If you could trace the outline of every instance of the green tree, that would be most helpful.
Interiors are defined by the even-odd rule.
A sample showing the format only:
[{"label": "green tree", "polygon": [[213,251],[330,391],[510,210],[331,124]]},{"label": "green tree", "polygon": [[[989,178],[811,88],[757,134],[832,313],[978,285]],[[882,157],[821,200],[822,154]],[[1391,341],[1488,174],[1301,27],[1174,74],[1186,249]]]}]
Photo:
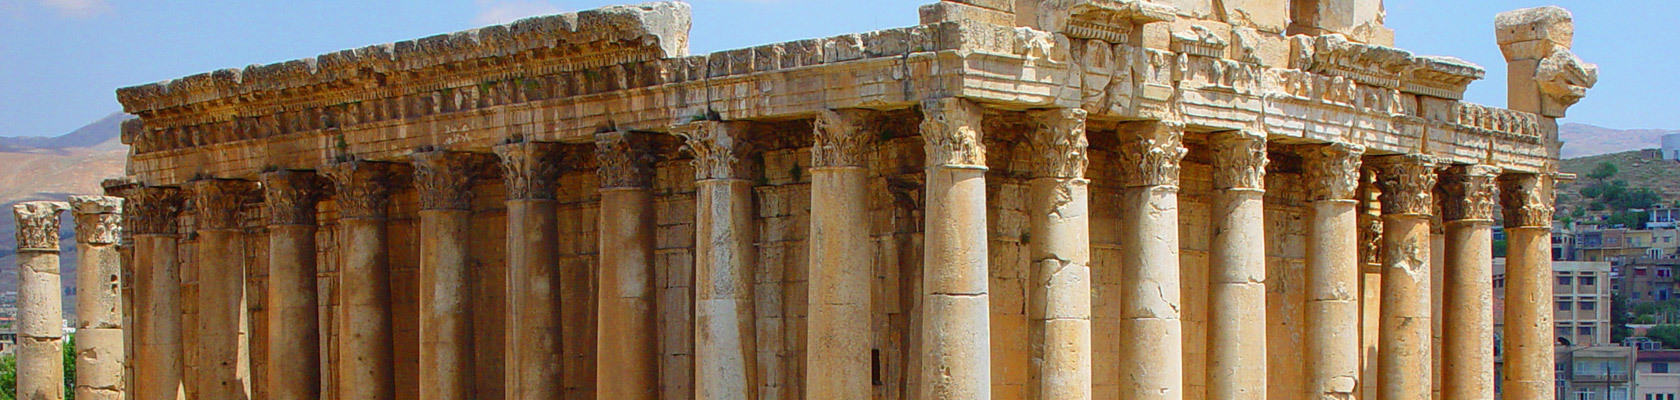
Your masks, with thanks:
[{"label": "green tree", "polygon": [[15,400],[16,384],[16,359],[14,354],[7,354],[0,357],[0,400]]},{"label": "green tree", "polygon": [[65,400],[74,400],[75,396],[74,390],[75,386],[76,367],[75,348],[75,339],[73,333],[65,336],[63,343],[62,351],[64,376],[63,375]]},{"label": "green tree", "polygon": [[1648,330],[1646,336],[1654,340],[1662,343],[1665,348],[1680,348],[1680,325],[1667,324],[1656,326]]},{"label": "green tree", "polygon": [[1594,168],[1587,176],[1601,182],[1615,176],[1619,171],[1615,165],[1609,162],[1603,162]]},{"label": "green tree", "polygon": [[1619,292],[1612,295],[1611,312],[1611,335],[1612,343],[1621,343],[1623,339],[1632,335],[1632,329],[1626,326],[1630,321],[1632,314],[1629,310],[1626,296]]}]

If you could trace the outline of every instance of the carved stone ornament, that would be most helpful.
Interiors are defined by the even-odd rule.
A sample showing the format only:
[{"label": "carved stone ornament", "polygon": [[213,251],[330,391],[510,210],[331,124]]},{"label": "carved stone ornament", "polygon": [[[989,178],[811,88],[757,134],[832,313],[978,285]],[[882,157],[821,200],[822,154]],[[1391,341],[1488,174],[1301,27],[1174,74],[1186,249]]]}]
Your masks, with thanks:
[{"label": "carved stone ornament", "polygon": [[1437,180],[1434,158],[1426,155],[1414,154],[1404,154],[1378,157],[1371,165],[1377,170],[1377,184],[1381,191],[1380,199],[1383,215],[1430,215],[1434,209],[1433,194]]},{"label": "carved stone ornament", "polygon": [[138,235],[145,234],[172,235],[178,233],[178,215],[181,211],[184,199],[179,189],[168,187],[140,187],[131,191],[126,205],[129,213],[127,223],[131,233]]},{"label": "carved stone ornament", "polygon": [[[1587,90],[1594,86],[1598,78],[1598,66],[1584,61],[1566,48],[1558,48],[1541,60],[1535,72],[1534,78],[1542,94],[1561,108],[1566,108],[1576,103],[1586,95]],[[1562,116],[1561,111],[1555,116]]]},{"label": "carved stone ornament", "polygon": [[1482,165],[1455,165],[1446,169],[1440,176],[1440,182],[1437,189],[1440,200],[1441,216],[1443,221],[1492,221],[1495,202],[1495,180],[1500,171],[1497,167]]},{"label": "carved stone ornament", "polygon": [[16,222],[16,236],[17,248],[18,252],[29,251],[54,252],[59,251],[60,214],[70,208],[66,203],[59,202],[35,201],[13,204],[13,211]]},{"label": "carved stone ornament", "polygon": [[412,154],[415,184],[418,195],[420,210],[470,210],[473,198],[472,186],[475,175],[479,174],[481,158],[469,153],[441,151],[425,151]]},{"label": "carved stone ornament", "polygon": [[1159,186],[1178,186],[1180,179],[1180,164],[1187,151],[1182,145],[1183,125],[1174,122],[1153,121],[1122,124],[1118,151],[1121,184],[1126,187]]},{"label": "carved stone ornament", "polygon": [[1061,109],[1031,112],[1031,117],[1038,127],[1037,131],[1029,134],[1034,157],[1032,165],[1035,176],[1061,178],[1083,178],[1088,165],[1088,138],[1086,132],[1086,110],[1077,108]]},{"label": "carved stone ornament", "polygon": [[981,130],[982,111],[980,106],[967,100],[956,98],[942,98],[922,101],[923,119],[920,124],[920,129],[925,145],[925,163],[929,166],[959,166],[984,167],[986,162]]},{"label": "carved stone ornament", "polygon": [[597,177],[600,188],[644,188],[651,187],[654,174],[654,158],[651,148],[652,143],[645,134],[629,132],[608,132],[596,134],[596,142]]},{"label": "carved stone ornament", "polygon": [[189,183],[189,190],[192,194],[198,228],[202,230],[224,230],[241,228],[240,213],[245,203],[254,200],[256,187],[250,182],[235,180],[213,179],[202,179]]},{"label": "carved stone ornament", "polygon": [[1353,199],[1359,186],[1362,157],[1365,149],[1361,146],[1347,143],[1329,143],[1331,144],[1305,146],[1300,153],[1303,159],[1303,170],[1310,201]]},{"label": "carved stone ornament", "polygon": [[383,219],[387,217],[388,198],[394,173],[392,164],[362,161],[344,161],[322,167],[319,171],[334,183],[339,218],[352,218]]},{"label": "carved stone ornament", "polygon": [[752,147],[745,139],[745,126],[741,124],[715,121],[696,121],[673,128],[672,133],[685,140],[683,147],[694,157],[692,163],[697,181],[716,179],[742,179],[751,176],[751,168],[742,161],[742,157],[750,153]]},{"label": "carved stone ornament", "polygon": [[121,241],[123,217],[124,199],[118,197],[102,196],[70,196],[69,203],[74,215],[76,225],[75,229],[79,243],[102,245],[116,244]]},{"label": "carved stone ornament", "polygon": [[[1362,172],[1359,178],[1361,183],[1357,196],[1360,201],[1356,220],[1359,232],[1359,252],[1360,258],[1368,268],[1380,265],[1383,260],[1381,246],[1384,231],[1383,220],[1380,215],[1381,203],[1378,198],[1377,172],[1373,167],[1362,167]],[[1366,271],[1371,274],[1380,271],[1380,266]]]},{"label": "carved stone ornament", "polygon": [[871,127],[874,117],[864,110],[822,110],[814,120],[813,125],[812,167],[863,167],[865,149],[871,141],[873,134]]},{"label": "carved stone ornament", "polygon": [[1214,154],[1213,161],[1213,177],[1214,187],[1218,189],[1264,189],[1264,179],[1268,163],[1267,140],[1264,134],[1247,131],[1234,131],[1213,134],[1212,142]]},{"label": "carved stone ornament", "polygon": [[1504,225],[1509,228],[1538,227],[1551,227],[1554,209],[1553,177],[1545,174],[1507,174],[1499,177],[1500,203],[1503,213]]},{"label": "carved stone ornament", "polygon": [[557,198],[558,180],[561,166],[560,157],[560,145],[556,143],[534,142],[518,142],[495,146],[493,150],[498,157],[508,200],[553,200]]},{"label": "carved stone ornament", "polygon": [[326,192],[328,183],[322,178],[314,173],[303,171],[281,170],[262,174],[261,179],[264,197],[263,208],[269,225],[315,225],[317,221],[316,204]]}]

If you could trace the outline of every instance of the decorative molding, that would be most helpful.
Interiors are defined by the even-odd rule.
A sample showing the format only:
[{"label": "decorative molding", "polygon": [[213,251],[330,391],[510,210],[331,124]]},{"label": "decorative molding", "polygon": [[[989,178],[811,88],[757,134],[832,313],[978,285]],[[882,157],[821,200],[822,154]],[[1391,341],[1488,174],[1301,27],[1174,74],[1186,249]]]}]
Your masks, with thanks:
[{"label": "decorative molding", "polygon": [[1213,134],[1211,142],[1214,154],[1213,161],[1213,181],[1215,189],[1256,189],[1263,190],[1268,158],[1267,138],[1264,134],[1250,131],[1232,131]]},{"label": "decorative molding", "polygon": [[920,124],[920,131],[925,143],[925,164],[929,166],[963,166],[986,167],[985,148],[981,140],[982,109],[979,105],[965,99],[955,98],[939,98],[941,99],[924,100],[921,107],[923,118]]},{"label": "decorative molding", "polygon": [[79,243],[98,245],[106,245],[120,243],[122,235],[123,214],[125,200],[119,197],[105,196],[70,196],[69,201],[75,220],[75,229]]},{"label": "decorative molding", "polygon": [[517,142],[494,146],[493,150],[499,160],[508,200],[553,200],[557,198],[558,184],[561,165],[560,154],[560,144],[541,142]]},{"label": "decorative molding", "polygon": [[1180,179],[1180,164],[1187,151],[1182,145],[1183,133],[1183,125],[1177,122],[1157,121],[1122,123],[1120,130],[1118,152],[1120,175],[1119,182],[1126,187],[1159,186],[1178,186]]},{"label": "decorative molding", "polygon": [[1437,187],[1441,212],[1442,221],[1492,221],[1494,217],[1496,180],[1500,168],[1484,165],[1452,165],[1440,174],[1440,181]]},{"label": "decorative molding", "polygon": [[485,161],[481,155],[470,153],[434,150],[417,152],[411,155],[414,172],[413,176],[421,210],[471,210],[473,195],[472,187],[475,177],[480,174]]},{"label": "decorative molding", "polygon": [[1553,177],[1548,174],[1506,174],[1499,177],[1500,204],[1503,212],[1504,224],[1507,228],[1545,228],[1551,226],[1555,210],[1554,206]]},{"label": "decorative molding", "polygon": [[345,161],[323,166],[319,172],[333,182],[335,188],[336,200],[339,218],[385,219],[387,215],[388,198],[395,175],[394,165],[386,163],[362,161]]},{"label": "decorative molding", "polygon": [[18,252],[32,251],[45,252],[55,252],[59,251],[60,214],[70,207],[64,202],[34,201],[13,204],[13,211],[16,224],[16,243]]},{"label": "decorative molding", "polygon": [[222,179],[203,179],[190,182],[188,188],[192,195],[195,218],[199,230],[218,230],[241,229],[240,213],[244,204],[254,200],[256,192],[255,184],[246,181]]},{"label": "decorative molding", "polygon": [[743,179],[752,176],[752,167],[741,159],[752,151],[752,146],[744,137],[747,133],[745,124],[717,121],[697,121],[672,128],[672,133],[684,139],[683,148],[693,155],[692,163],[697,181],[716,179]]},{"label": "decorative molding", "polygon": [[654,158],[651,148],[652,144],[650,138],[645,134],[629,132],[607,132],[596,134],[596,144],[595,155],[597,162],[598,187],[603,188],[646,188],[651,187],[654,174]]},{"label": "decorative molding", "polygon": [[1038,28],[1053,33],[1061,33],[1071,38],[1100,40],[1116,43],[1128,43],[1135,26],[1152,22],[1175,21],[1177,11],[1175,7],[1141,0],[1049,0],[1038,5]]},{"label": "decorative molding", "polygon": [[1035,177],[1072,178],[1083,178],[1088,167],[1089,144],[1086,129],[1087,110],[1077,108],[1064,108],[1055,110],[1035,111],[1029,114],[1038,127],[1037,131],[1029,133],[1029,140],[1033,153],[1032,168]]},{"label": "decorative molding", "polygon": [[136,234],[173,235],[178,233],[178,216],[183,207],[184,197],[179,189],[170,187],[158,187],[140,186],[129,192],[126,206],[129,214],[126,220],[131,233]]},{"label": "decorative molding", "polygon": [[1300,153],[1303,159],[1303,174],[1308,187],[1309,201],[1354,199],[1360,184],[1360,174],[1362,166],[1362,158],[1365,147],[1347,143],[1338,142],[1326,144],[1302,146]]},{"label": "decorative molding", "polygon": [[295,225],[312,226],[317,224],[317,211],[316,204],[326,194],[328,182],[317,174],[305,171],[281,170],[262,174],[260,179],[263,187],[263,209],[269,225]]},{"label": "decorative molding", "polygon": [[1371,163],[1377,172],[1377,184],[1381,191],[1380,200],[1383,215],[1415,215],[1426,216],[1431,215],[1434,209],[1433,194],[1437,181],[1434,157],[1418,154],[1403,154],[1377,157]]},{"label": "decorative molding", "polygon": [[1498,108],[1465,102],[1455,102],[1452,111],[1451,122],[1464,127],[1478,130],[1509,134],[1520,137],[1541,138],[1543,134],[1541,130],[1538,115],[1526,112]]},{"label": "decorative molding", "polygon": [[820,110],[813,123],[812,167],[862,167],[865,160],[864,152],[875,133],[875,116],[871,111],[853,109],[837,110],[826,110]]}]

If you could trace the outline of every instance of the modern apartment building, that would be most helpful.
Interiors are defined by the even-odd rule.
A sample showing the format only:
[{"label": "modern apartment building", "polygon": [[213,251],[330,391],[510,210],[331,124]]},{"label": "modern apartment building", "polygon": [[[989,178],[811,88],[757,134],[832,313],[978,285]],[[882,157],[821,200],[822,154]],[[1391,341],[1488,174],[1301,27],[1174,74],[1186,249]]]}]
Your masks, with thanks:
[{"label": "modern apartment building", "polygon": [[[1610,338],[1610,326],[1612,286],[1611,266],[1609,262],[1554,261],[1554,328],[1560,343],[1570,346],[1591,346],[1614,345]],[[1493,280],[1495,296],[1504,298],[1504,258],[1495,258],[1494,263],[1494,275]],[[1502,319],[1496,315],[1496,324],[1503,326]]]}]

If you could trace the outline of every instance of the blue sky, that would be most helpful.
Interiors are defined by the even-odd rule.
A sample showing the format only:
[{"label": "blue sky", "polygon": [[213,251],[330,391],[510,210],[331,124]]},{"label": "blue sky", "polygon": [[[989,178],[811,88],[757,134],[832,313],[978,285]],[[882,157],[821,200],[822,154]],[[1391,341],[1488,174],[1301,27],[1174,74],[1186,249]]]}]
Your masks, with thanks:
[{"label": "blue sky", "polygon": [[[119,109],[113,89],[218,69],[294,59],[354,47],[410,39],[540,14],[581,10],[635,0],[455,0],[426,2],[405,0],[0,0],[0,136],[52,136],[62,134]],[[1453,55],[1487,67],[1489,77],[1472,85],[1467,100],[1490,105],[1504,105],[1504,64],[1494,40],[1492,19],[1499,11],[1550,4],[1561,5],[1575,12],[1577,29],[1575,50],[1583,59],[1601,65],[1601,80],[1582,103],[1571,109],[1569,121],[1619,128],[1680,128],[1680,78],[1669,71],[1680,51],[1680,37],[1669,30],[1680,23],[1680,1],[1662,0],[1387,0],[1388,25],[1397,31],[1397,46],[1422,54]],[[690,51],[695,54],[789,40],[912,25],[917,22],[917,7],[936,0],[691,0],[695,12]]]}]

